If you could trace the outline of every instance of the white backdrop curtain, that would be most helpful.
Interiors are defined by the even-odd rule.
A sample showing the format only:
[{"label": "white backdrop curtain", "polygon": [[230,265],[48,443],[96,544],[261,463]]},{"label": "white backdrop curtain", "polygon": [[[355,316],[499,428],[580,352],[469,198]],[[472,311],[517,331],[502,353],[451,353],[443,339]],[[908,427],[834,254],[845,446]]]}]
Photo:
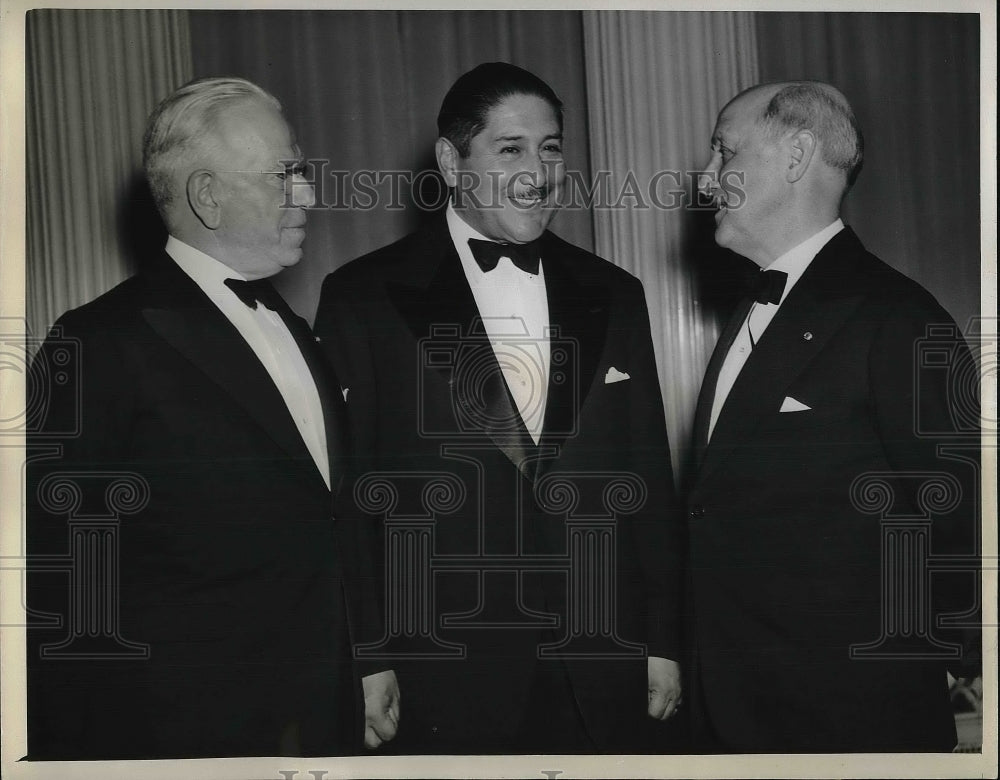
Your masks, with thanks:
[{"label": "white backdrop curtain", "polygon": [[26,32],[26,113],[27,213],[26,315],[30,332],[40,338],[60,314],[92,299],[132,274],[127,244],[135,234],[149,228],[130,219],[129,209],[141,195],[141,143],[146,117],[161,98],[189,79],[192,72],[187,12],[170,10],[44,10],[29,11]]},{"label": "white backdrop curtain", "polygon": [[[718,110],[735,94],[758,81],[757,48],[753,14],[733,12],[654,12],[600,11],[583,13],[592,173],[610,171],[610,192],[620,193],[632,175],[647,207],[636,207],[634,198],[623,201],[632,208],[594,207],[595,251],[638,276],[644,282],[675,471],[679,474],[691,435],[694,408],[705,368],[719,331],[716,315],[700,304],[697,258],[691,250],[698,214],[687,206],[689,200],[670,208],[669,190],[687,188],[690,197],[690,173],[704,166],[708,158],[711,134]],[[664,170],[678,175],[661,176],[657,206],[647,187]]]}]

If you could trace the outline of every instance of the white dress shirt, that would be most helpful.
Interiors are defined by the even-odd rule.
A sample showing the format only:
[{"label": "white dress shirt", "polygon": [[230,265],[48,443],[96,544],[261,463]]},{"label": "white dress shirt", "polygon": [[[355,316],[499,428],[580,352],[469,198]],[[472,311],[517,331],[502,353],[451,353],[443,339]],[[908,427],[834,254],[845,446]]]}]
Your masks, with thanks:
[{"label": "white dress shirt", "polygon": [[329,460],[322,406],[314,378],[294,338],[279,315],[262,304],[253,309],[246,305],[224,283],[226,279],[246,280],[243,275],[173,236],[168,236],[166,251],[183,271],[190,277],[234,326],[256,355],[279,391],[305,444],[326,484],[330,486]]},{"label": "white dress shirt", "polygon": [[535,443],[539,442],[543,427],[550,363],[549,314],[544,275],[544,258],[536,276],[515,266],[509,257],[502,257],[494,270],[485,273],[476,262],[468,242],[470,238],[486,241],[490,240],[468,225],[449,204],[447,211],[447,224],[495,355],[525,425]]},{"label": "white dress shirt", "polygon": [[842,220],[838,219],[825,228],[779,257],[762,270],[773,270],[786,272],[787,278],[781,300],[778,304],[764,304],[754,303],[726,357],[717,382],[708,435],[710,439],[722,408],[755,343],[759,342],[763,334],[793,287],[818,253],[844,226]]}]

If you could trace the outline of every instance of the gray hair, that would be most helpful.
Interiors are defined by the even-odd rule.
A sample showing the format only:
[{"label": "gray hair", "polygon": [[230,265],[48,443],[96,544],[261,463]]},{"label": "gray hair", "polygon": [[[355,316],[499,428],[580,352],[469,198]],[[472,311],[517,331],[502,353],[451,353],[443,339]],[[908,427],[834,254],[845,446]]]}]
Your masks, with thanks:
[{"label": "gray hair", "polygon": [[161,101],[149,117],[143,141],[143,165],[154,202],[166,221],[168,208],[177,195],[174,191],[174,176],[201,153],[210,149],[212,134],[220,112],[226,106],[236,102],[259,100],[281,111],[281,104],[275,97],[258,86],[244,79],[229,77],[211,77],[189,82]]},{"label": "gray hair", "polygon": [[759,121],[764,132],[772,136],[791,130],[810,129],[821,143],[822,159],[826,165],[845,171],[848,186],[852,185],[860,172],[863,162],[864,146],[862,134],[852,109],[846,98],[832,86],[821,82],[805,81],[788,84],[776,92],[765,107]]}]

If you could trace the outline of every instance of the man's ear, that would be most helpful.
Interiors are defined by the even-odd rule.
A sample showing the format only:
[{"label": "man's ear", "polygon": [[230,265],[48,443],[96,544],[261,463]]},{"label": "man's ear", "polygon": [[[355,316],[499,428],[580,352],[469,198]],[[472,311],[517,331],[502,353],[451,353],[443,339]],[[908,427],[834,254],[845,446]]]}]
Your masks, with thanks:
[{"label": "man's ear", "polygon": [[455,187],[457,180],[456,168],[459,156],[458,151],[452,143],[446,137],[439,137],[435,145],[435,151],[437,163],[440,171],[448,187]]},{"label": "man's ear", "polygon": [[786,179],[789,183],[794,183],[801,179],[808,169],[817,147],[817,139],[811,130],[800,130],[789,137],[788,141],[790,150],[789,163]]},{"label": "man's ear", "polygon": [[221,223],[222,213],[221,204],[217,201],[216,194],[218,182],[213,172],[205,169],[200,169],[193,172],[188,178],[186,186],[186,194],[190,208],[205,227],[210,230],[216,230]]}]

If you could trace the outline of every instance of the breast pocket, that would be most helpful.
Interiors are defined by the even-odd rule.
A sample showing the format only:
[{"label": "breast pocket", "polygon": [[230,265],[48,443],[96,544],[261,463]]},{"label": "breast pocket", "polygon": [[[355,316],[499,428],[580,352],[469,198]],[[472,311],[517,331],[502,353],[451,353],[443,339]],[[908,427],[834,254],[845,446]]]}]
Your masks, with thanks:
[{"label": "breast pocket", "polygon": [[765,427],[770,430],[786,432],[805,431],[814,432],[828,430],[835,432],[862,419],[865,415],[864,411],[856,409],[851,406],[839,406],[816,407],[804,410],[779,412],[769,415],[765,423]]}]

